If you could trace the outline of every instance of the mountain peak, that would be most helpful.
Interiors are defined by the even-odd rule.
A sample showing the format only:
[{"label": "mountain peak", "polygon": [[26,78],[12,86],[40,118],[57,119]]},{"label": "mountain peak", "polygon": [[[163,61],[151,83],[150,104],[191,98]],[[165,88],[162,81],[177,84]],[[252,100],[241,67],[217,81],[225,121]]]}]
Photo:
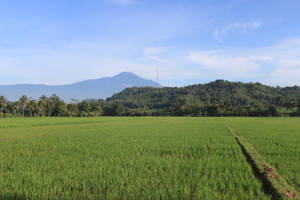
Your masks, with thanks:
[{"label": "mountain peak", "polygon": [[123,77],[126,76],[124,77],[131,76],[136,76],[134,77],[138,76],[134,73],[132,72],[122,72],[114,76],[117,77]]},{"label": "mountain peak", "polygon": [[67,85],[58,85],[54,86],[40,85],[0,85],[0,95],[4,95],[10,100],[17,100],[21,95],[25,94],[37,100],[41,95],[45,95],[50,96],[53,94],[55,94],[67,101],[72,98],[79,99],[93,99],[106,98],[111,96],[115,93],[117,93],[128,87],[159,87],[160,85],[154,81],[145,79],[131,72],[122,72],[112,77],[105,77],[103,78],[86,80]]}]

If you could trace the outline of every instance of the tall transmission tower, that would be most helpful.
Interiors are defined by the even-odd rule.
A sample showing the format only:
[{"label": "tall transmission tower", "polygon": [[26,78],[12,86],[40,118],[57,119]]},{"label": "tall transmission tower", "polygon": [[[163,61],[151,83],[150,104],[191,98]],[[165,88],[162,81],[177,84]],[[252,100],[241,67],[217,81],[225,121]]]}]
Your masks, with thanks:
[{"label": "tall transmission tower", "polygon": [[[156,82],[159,86],[159,71],[160,70],[156,69]],[[159,87],[158,85],[157,87]]]}]

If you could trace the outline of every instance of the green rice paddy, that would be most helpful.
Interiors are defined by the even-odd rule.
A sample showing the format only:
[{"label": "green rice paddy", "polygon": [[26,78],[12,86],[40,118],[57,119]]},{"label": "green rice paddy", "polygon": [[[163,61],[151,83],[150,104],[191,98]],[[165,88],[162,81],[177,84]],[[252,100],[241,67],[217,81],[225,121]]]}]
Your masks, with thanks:
[{"label": "green rice paddy", "polygon": [[237,199],[272,199],[271,195],[262,190],[262,182],[255,176],[240,147],[224,126],[225,121],[239,134],[243,135],[269,163],[275,166],[278,170],[288,181],[299,189],[300,149],[300,118],[220,118],[156,117],[107,117],[103,118],[30,118],[0,119],[0,199]]},{"label": "green rice paddy", "polygon": [[294,186],[300,192],[300,118],[239,118],[229,120],[230,125],[237,133],[245,138],[249,143],[253,144],[254,148],[263,156],[266,161],[276,168],[281,175],[289,184]]}]

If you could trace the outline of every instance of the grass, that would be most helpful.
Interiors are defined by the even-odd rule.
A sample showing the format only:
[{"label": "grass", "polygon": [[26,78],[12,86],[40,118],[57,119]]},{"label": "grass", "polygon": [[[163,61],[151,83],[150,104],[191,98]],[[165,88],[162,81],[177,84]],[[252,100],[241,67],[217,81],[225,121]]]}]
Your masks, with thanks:
[{"label": "grass", "polygon": [[231,135],[226,131],[223,118],[169,118],[165,117],[149,118],[48,118],[16,119],[0,119],[0,182],[0,199],[272,199],[261,190],[262,184],[256,179],[239,146]]}]

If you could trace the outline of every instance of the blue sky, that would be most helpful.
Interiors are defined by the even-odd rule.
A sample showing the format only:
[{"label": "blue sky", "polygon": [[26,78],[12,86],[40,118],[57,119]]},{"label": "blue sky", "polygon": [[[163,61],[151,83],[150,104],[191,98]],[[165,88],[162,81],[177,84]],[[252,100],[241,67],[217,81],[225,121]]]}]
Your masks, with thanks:
[{"label": "blue sky", "polygon": [[271,85],[300,85],[300,0],[140,0],[28,0],[24,1],[14,0],[0,0],[0,84],[31,83],[39,83],[55,85],[75,82],[82,80],[114,75],[123,71],[130,71],[146,78],[155,80],[157,69],[159,73],[159,82],[164,85],[173,86],[181,86],[196,83],[202,83],[222,79],[233,81],[255,82],[257,81]]}]

